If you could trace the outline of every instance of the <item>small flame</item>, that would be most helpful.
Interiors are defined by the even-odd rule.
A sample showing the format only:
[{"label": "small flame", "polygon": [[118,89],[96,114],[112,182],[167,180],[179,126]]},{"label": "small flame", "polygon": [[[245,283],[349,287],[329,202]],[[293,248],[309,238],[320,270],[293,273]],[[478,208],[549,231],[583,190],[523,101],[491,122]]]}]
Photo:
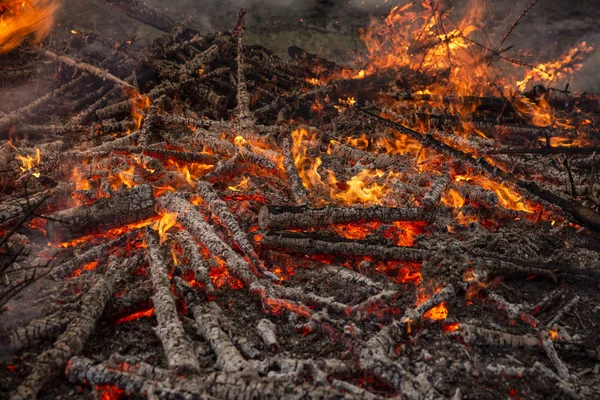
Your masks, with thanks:
[{"label": "small flame", "polygon": [[153,224],[152,229],[158,232],[160,240],[160,244],[164,243],[167,238],[167,232],[173,227],[177,225],[177,213],[164,213],[158,221]]},{"label": "small flame", "polygon": [[39,148],[35,148],[35,157],[28,155],[24,156],[20,155],[16,155],[16,159],[20,161],[21,161],[22,165],[20,168],[22,172],[25,172],[30,170],[39,165],[41,161],[41,154]]},{"label": "small flame", "polygon": [[249,187],[249,183],[250,179],[249,177],[243,177],[240,182],[237,185],[229,186],[228,185],[228,189],[232,191],[247,191]]},{"label": "small flame", "polygon": [[131,118],[135,123],[138,130],[141,126],[145,111],[147,111],[152,104],[151,99],[147,96],[136,91],[132,89],[127,89],[129,96],[133,99],[133,104],[131,110]]},{"label": "small flame", "polygon": [[554,330],[548,330],[547,333],[551,340],[554,341],[561,340],[562,338],[558,332]]},{"label": "small flame", "polygon": [[71,179],[74,183],[75,187],[75,190],[87,190],[91,189],[91,185],[88,179],[83,178],[78,168],[74,168],[73,173],[71,177]]},{"label": "small flame", "polygon": [[241,135],[237,135],[234,139],[234,144],[241,147],[247,144],[247,142]]}]

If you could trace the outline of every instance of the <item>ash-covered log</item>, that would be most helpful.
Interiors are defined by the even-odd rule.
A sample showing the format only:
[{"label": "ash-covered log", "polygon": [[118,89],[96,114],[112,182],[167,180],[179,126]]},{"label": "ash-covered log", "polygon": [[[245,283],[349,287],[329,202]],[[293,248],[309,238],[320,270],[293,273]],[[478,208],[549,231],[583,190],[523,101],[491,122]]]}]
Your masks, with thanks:
[{"label": "ash-covered log", "polygon": [[117,192],[111,197],[107,199],[101,199],[90,205],[86,205],[60,211],[48,215],[48,221],[46,226],[48,239],[56,243],[67,241],[87,235],[104,233],[111,229],[119,227],[155,216],[153,191],[151,185],[141,185],[129,189]]}]

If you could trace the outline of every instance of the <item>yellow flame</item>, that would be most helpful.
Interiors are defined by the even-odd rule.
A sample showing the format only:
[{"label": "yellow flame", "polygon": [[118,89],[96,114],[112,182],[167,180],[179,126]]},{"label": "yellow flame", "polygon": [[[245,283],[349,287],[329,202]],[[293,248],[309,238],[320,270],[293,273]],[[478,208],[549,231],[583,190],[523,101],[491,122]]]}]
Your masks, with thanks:
[{"label": "yellow flame", "polygon": [[177,224],[177,213],[163,213],[160,219],[153,224],[152,229],[156,231],[159,235],[161,245],[167,238],[167,232],[173,227]]},{"label": "yellow flame", "polygon": [[228,189],[234,191],[245,191],[249,188],[249,184],[250,178],[248,177],[243,177],[240,182],[236,185],[232,186],[228,186]]},{"label": "yellow flame", "polygon": [[27,156],[20,155],[16,155],[16,159],[20,161],[21,161],[22,165],[20,168],[22,172],[24,172],[33,169],[34,167],[39,165],[41,161],[41,154],[39,148],[35,148],[35,156],[25,155]]}]

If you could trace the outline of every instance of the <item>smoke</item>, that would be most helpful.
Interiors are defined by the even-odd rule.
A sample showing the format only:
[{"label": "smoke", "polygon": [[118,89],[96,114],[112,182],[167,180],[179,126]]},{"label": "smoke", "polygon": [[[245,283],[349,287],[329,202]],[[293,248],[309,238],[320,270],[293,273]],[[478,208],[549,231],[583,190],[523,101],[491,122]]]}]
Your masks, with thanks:
[{"label": "smoke", "polygon": [[[248,42],[260,44],[271,49],[281,57],[287,57],[287,46],[296,45],[339,62],[348,62],[355,58],[353,52],[363,49],[362,42],[359,37],[359,28],[370,25],[371,19],[385,17],[393,6],[406,4],[409,0],[170,0],[147,0],[148,4],[166,12],[176,20],[182,20],[192,15],[195,19],[195,25],[202,33],[230,29],[235,22],[239,8],[247,8]],[[539,0],[511,34],[503,47],[514,46],[505,55],[524,59],[534,64],[554,59],[584,40],[597,48],[600,42],[600,7],[590,7],[590,0]],[[63,18],[66,26],[71,22],[77,25],[94,24],[91,28],[106,32],[140,30],[139,39],[151,40],[152,36],[146,27],[123,21],[121,13],[111,12],[107,15],[102,15],[97,2],[80,2],[76,0],[65,0],[73,6],[64,8]],[[533,0],[512,0],[504,1],[486,0],[488,14],[483,29],[497,40],[506,32],[514,21]],[[570,79],[571,89],[579,91],[600,91],[600,80],[596,73],[600,58],[597,52],[587,58],[582,68]],[[471,0],[445,0],[446,4],[451,4],[458,15],[470,10]],[[90,9],[86,17],[73,11],[81,8]],[[557,87],[564,87],[566,81],[555,82]]]}]

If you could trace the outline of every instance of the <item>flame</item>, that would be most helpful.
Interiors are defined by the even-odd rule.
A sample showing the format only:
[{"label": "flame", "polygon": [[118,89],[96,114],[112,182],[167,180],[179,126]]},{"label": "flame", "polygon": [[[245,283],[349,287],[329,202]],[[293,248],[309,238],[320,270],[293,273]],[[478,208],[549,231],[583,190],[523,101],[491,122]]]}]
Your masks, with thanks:
[{"label": "flame", "polygon": [[4,54],[19,46],[25,39],[33,35],[33,43],[39,43],[50,33],[55,21],[55,14],[60,7],[60,3],[56,0],[6,0],[0,6],[0,54]]},{"label": "flame", "polygon": [[214,168],[213,165],[197,163],[181,164],[170,159],[168,161],[168,169],[177,171],[182,175],[186,183],[192,186],[194,186],[198,179]]},{"label": "flame", "polygon": [[443,302],[438,305],[432,308],[422,315],[424,319],[428,319],[433,321],[437,321],[446,319],[448,315],[448,310],[447,310],[445,302]]},{"label": "flame", "polygon": [[[583,147],[588,146],[594,143],[590,140],[583,138],[559,137],[550,137],[550,147]],[[542,145],[546,145],[546,138],[537,138]]]},{"label": "flame", "polygon": [[449,188],[443,195],[441,199],[441,202],[448,207],[457,208],[462,208],[465,202],[465,198],[461,195],[459,191],[453,188]]},{"label": "flame", "polygon": [[539,63],[533,68],[526,72],[524,78],[516,83],[518,88],[523,89],[528,83],[533,81],[542,82],[547,84],[553,81],[567,79],[575,72],[579,70],[582,66],[582,57],[592,52],[594,48],[585,42],[581,42],[572,48],[568,50],[568,52],[558,59],[545,63]]},{"label": "flame", "polygon": [[378,204],[383,197],[389,193],[390,189],[384,184],[373,182],[376,178],[383,178],[386,174],[380,170],[363,170],[345,182],[347,188],[344,190],[340,190],[337,184],[337,180],[332,172],[328,176],[329,183],[331,187],[330,196],[332,199],[342,204],[355,204],[359,203],[366,204]]},{"label": "flame", "polygon": [[[367,49],[367,60],[359,59],[359,63],[366,64],[365,76],[388,70],[397,70],[400,75],[404,70],[427,71],[434,75],[444,70],[447,77],[428,88],[417,92],[425,94],[452,94],[460,96],[502,95],[502,88],[514,91],[523,90],[527,84],[537,82],[547,85],[558,80],[568,80],[573,73],[581,68],[583,59],[593,51],[593,47],[584,42],[578,44],[558,59],[532,66],[504,57],[496,57],[492,49],[480,44],[482,35],[487,36],[486,43],[500,42],[500,38],[491,37],[481,29],[489,24],[485,20],[490,13],[484,0],[473,0],[463,9],[468,11],[461,18],[457,18],[452,7],[442,0],[423,0],[393,7],[385,19],[373,19],[372,25],[360,32]],[[465,107],[458,102],[449,106],[453,114],[473,111],[475,107]],[[501,67],[490,61],[502,62]]]},{"label": "flame", "polygon": [[241,147],[247,144],[247,142],[241,135],[237,135],[234,139],[234,144]]},{"label": "flame", "polygon": [[127,316],[122,317],[116,320],[115,323],[117,325],[129,322],[138,319],[145,317],[149,317],[153,316],[154,312],[154,308],[150,308],[145,310],[136,312]]},{"label": "flame", "polygon": [[469,176],[457,175],[455,178],[456,181],[468,181],[478,185],[484,189],[495,192],[497,194],[499,203],[505,208],[528,213],[534,213],[535,211],[534,207],[530,204],[526,204],[518,193],[502,184],[493,181],[483,176],[477,175]]},{"label": "flame", "polygon": [[142,121],[145,113],[149,108],[152,104],[151,99],[147,96],[138,92],[137,90],[128,88],[129,89],[125,89],[129,96],[133,101],[131,109],[131,117],[135,124],[137,129],[141,128]]},{"label": "flame", "polygon": [[242,282],[238,279],[230,275],[225,263],[221,258],[215,258],[219,263],[219,267],[214,267],[209,270],[209,276],[215,288],[219,288],[226,284],[235,290],[241,289],[243,286]]},{"label": "flame", "polygon": [[152,229],[158,232],[160,238],[159,243],[161,244],[165,242],[167,238],[167,232],[173,227],[177,225],[177,213],[163,213],[160,219],[153,224]]},{"label": "flame", "polygon": [[21,161],[22,165],[20,168],[22,172],[25,172],[33,169],[34,167],[39,165],[41,161],[41,154],[39,148],[36,147],[35,152],[35,156],[25,155],[27,156],[20,155],[16,155],[16,159],[20,161]]},{"label": "flame", "polygon": [[553,341],[562,340],[562,338],[558,332],[554,330],[547,330],[547,333],[551,340]]},{"label": "flame", "polygon": [[[309,148],[319,143],[315,135],[311,136],[304,128],[292,132],[293,145],[291,151],[303,185],[308,189],[319,188],[328,193],[332,201],[342,204],[377,204],[391,191],[384,183],[380,183],[387,174],[388,178],[392,172],[388,173],[380,170],[363,170],[343,183],[339,182],[335,174],[329,170],[319,171],[322,164],[321,157],[312,158],[307,155]],[[326,174],[326,183],[322,178],[321,173]],[[318,199],[321,204],[326,203],[325,199]]]},{"label": "flame", "polygon": [[91,189],[91,185],[88,179],[83,178],[78,168],[74,168],[73,173],[71,177],[72,182],[74,182],[75,188],[75,190],[87,190]]},{"label": "flame", "polygon": [[236,185],[232,186],[228,186],[228,189],[232,191],[247,191],[249,187],[249,183],[250,179],[249,177],[243,177],[240,182]]}]

